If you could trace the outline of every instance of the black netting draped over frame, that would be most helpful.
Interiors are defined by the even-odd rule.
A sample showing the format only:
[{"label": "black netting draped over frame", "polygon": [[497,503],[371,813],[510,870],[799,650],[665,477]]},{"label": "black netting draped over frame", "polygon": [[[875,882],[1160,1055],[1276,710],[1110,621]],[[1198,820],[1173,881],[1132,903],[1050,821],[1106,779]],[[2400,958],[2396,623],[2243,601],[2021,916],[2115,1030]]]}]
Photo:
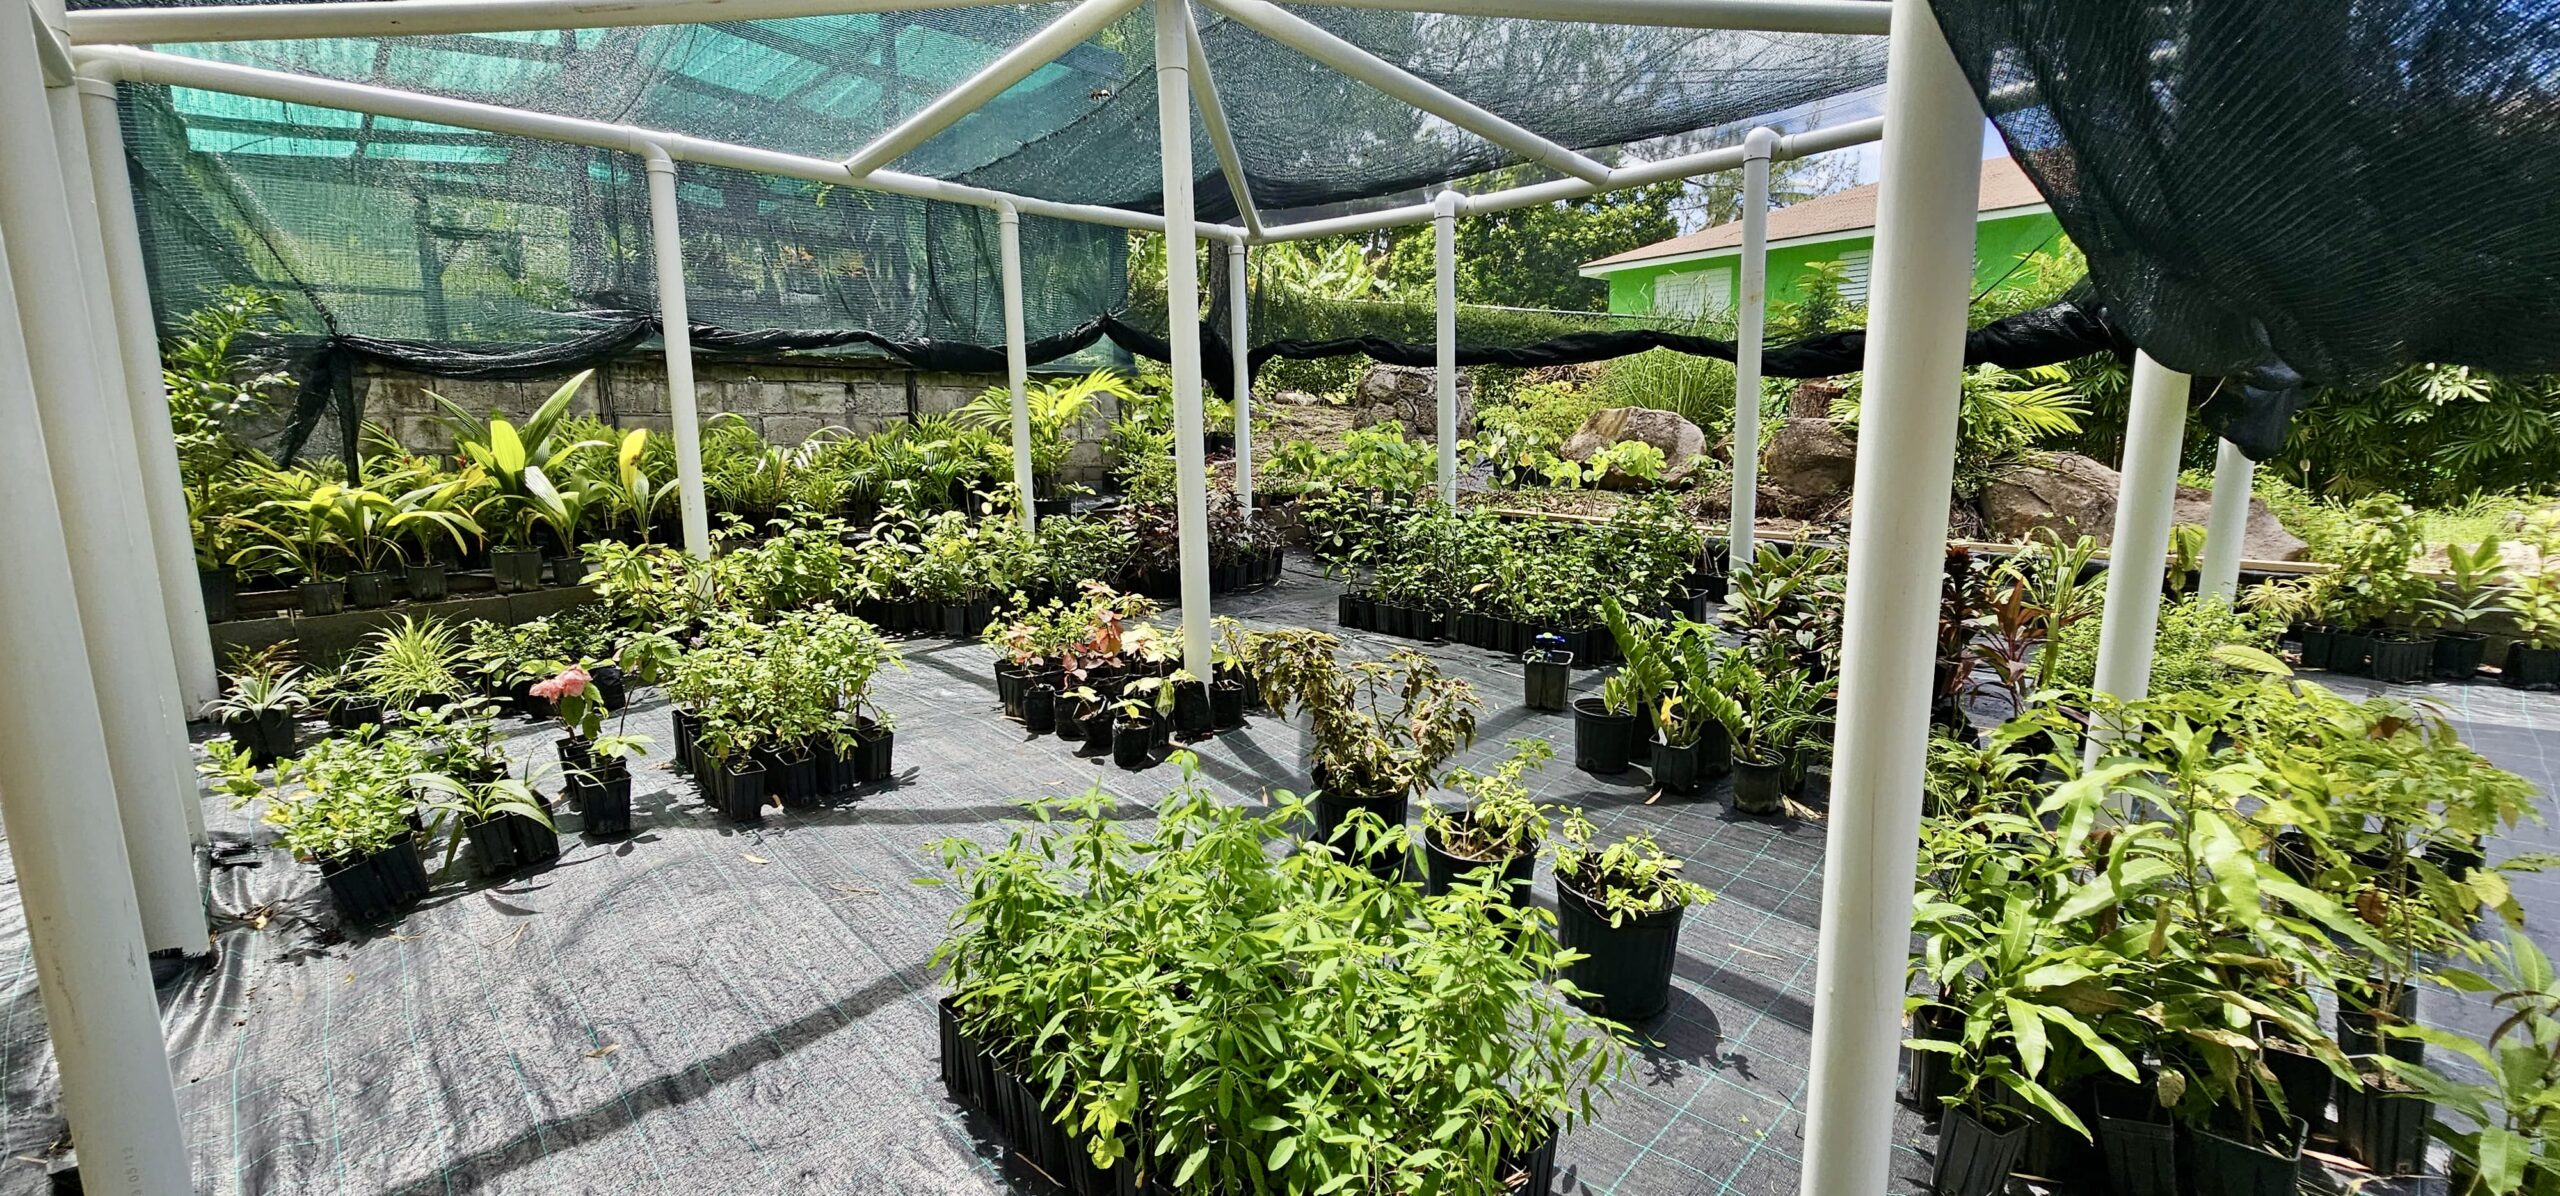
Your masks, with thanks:
[{"label": "black netting draped over frame", "polygon": [[2458,363],[2523,375],[2560,369],[2560,208],[2550,201],[2560,176],[2560,5],[2479,0],[2346,4],[2330,0],[2061,4],[2037,0],[1932,0],[1940,25],[2011,149],[2087,257],[2098,292],[2127,334],[2165,364],[2200,376],[2235,375],[2265,395],[2297,385],[2371,384],[2415,361]]}]

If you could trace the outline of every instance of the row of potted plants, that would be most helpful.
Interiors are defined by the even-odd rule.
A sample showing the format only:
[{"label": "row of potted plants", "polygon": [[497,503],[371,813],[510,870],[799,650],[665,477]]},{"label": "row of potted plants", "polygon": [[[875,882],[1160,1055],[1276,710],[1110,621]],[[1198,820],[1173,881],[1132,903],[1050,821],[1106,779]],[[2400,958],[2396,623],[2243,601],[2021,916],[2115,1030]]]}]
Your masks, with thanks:
[{"label": "row of potted plants", "polygon": [[[1944,1196],[1991,1196],[2017,1171],[2060,1179],[2101,1175],[2111,1192],[2253,1195],[2295,1192],[2305,1142],[2325,1140],[2378,1176],[2425,1171],[2433,1099],[2479,1107],[2471,1126],[2445,1127],[2467,1191],[2511,1193],[2554,1154],[2541,1120],[2560,1069],[2560,1034],[2545,1041],[2532,1074],[2502,1073],[2487,1090],[2428,1070],[2427,1045],[2485,1052],[2418,1021],[2422,987],[2493,992],[2492,971],[2547,991],[2550,977],[2479,929],[2481,917],[2521,924],[2505,875],[2543,860],[2486,861],[2485,838],[2533,815],[2531,788],[2462,746],[2439,716],[2398,701],[2351,701],[2291,677],[2264,652],[2229,651],[2252,671],[2240,682],[2172,691],[2130,705],[2088,698],[2108,736],[2091,759],[2079,750],[2079,724],[2038,703],[1980,743],[1951,735],[1933,745],[1914,960],[1912,1094],[1941,1124],[1934,1186]],[[2335,1000],[2334,1022],[2321,1018],[2321,993]]]},{"label": "row of potted plants", "polygon": [[[1285,792],[1268,813],[1227,805],[1193,784],[1187,779],[1159,808],[1152,837],[1131,838],[1104,792],[1027,803],[1037,820],[992,849],[958,838],[942,844],[943,859],[965,895],[936,959],[953,988],[941,1006],[942,1076],[955,1102],[993,1116],[1019,1155],[1075,1192],[1414,1191],[1479,1194],[1545,1192],[1553,1182],[1555,1140],[1585,1118],[1627,1059],[1615,1026],[1574,1010],[1580,962],[1543,909],[1518,901],[1494,867],[1432,889],[1384,877],[1320,843],[1275,853],[1309,810]],[[1703,901],[1704,893],[1673,879],[1675,863],[1616,893],[1617,908]],[[1404,835],[1365,816],[1355,822],[1353,854]],[[1610,849],[1576,855],[1575,875],[1598,874]]]},{"label": "row of potted plants", "polygon": [[2526,531],[2536,551],[2536,568],[2520,572],[2507,568],[2504,542],[2492,538],[2471,546],[2446,545],[2447,568],[2442,581],[2415,572],[2411,560],[2422,547],[2413,510],[2394,496],[2383,495],[2359,504],[2329,573],[2315,577],[2289,609],[2300,618],[2295,630],[2302,665],[2403,684],[2433,679],[2470,680],[2480,676],[2494,629],[2511,635],[2499,672],[2508,684],[2529,687],[2560,687],[2560,574],[2551,569],[2560,550],[2560,520],[2539,520]]},{"label": "row of potted plants", "polygon": [[1003,715],[1020,722],[1033,737],[1052,735],[1078,743],[1090,754],[1110,753],[1122,768],[1144,768],[1179,737],[1192,740],[1243,726],[1248,703],[1259,696],[1237,661],[1242,629],[1232,619],[1215,620],[1215,674],[1206,686],[1176,663],[1178,645],[1148,618],[1159,609],[1152,599],[1089,581],[1075,599],[1034,604],[1019,594],[1004,615],[987,623],[983,637],[996,651],[995,682]]},{"label": "row of potted plants", "polygon": [[721,618],[669,661],[662,686],[674,709],[676,764],[696,779],[707,802],[735,821],[759,821],[767,805],[810,806],[893,775],[894,718],[874,703],[873,683],[884,668],[902,668],[896,651],[870,624],[847,614],[819,609],[785,612],[760,620],[732,614]]}]

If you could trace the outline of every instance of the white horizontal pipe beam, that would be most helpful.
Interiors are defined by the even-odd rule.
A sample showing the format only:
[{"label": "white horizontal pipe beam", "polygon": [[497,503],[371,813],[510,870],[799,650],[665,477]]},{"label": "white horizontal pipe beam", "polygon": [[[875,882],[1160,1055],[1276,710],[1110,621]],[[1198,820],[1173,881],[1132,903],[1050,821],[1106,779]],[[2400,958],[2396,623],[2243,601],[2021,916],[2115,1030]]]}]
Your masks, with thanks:
[{"label": "white horizontal pipe beam", "polygon": [[[1162,231],[1162,216],[1098,205],[1062,203],[886,170],[855,180],[839,162],[600,121],[520,110],[382,87],[201,60],[125,46],[95,46],[77,51],[84,73],[112,72],[134,81],[189,87],[617,151],[645,156],[650,146],[659,146],[673,159],[993,209],[1010,200],[1025,214],[1148,231]],[[1201,233],[1228,241],[1245,237],[1243,228],[1203,225]]]},{"label": "white horizontal pipe beam", "polygon": [[1452,15],[1708,29],[1726,29],[1835,34],[1885,34],[1888,30],[1890,5],[1860,0],[1298,0],[1303,4],[1376,10],[1443,13]]},{"label": "white horizontal pipe beam", "polygon": [[845,161],[845,169],[857,177],[866,176],[900,158],[1130,12],[1140,0],[1087,0],[876,138]]},{"label": "white horizontal pipe beam", "polygon": [[1606,183],[1611,171],[1602,163],[1542,136],[1411,73],[1326,30],[1264,0],[1206,0],[1225,15],[1332,68],[1412,106],[1531,159],[1593,183]]},{"label": "white horizontal pipe beam", "polygon": [[898,11],[939,10],[983,5],[986,0],[397,0],[330,0],[311,4],[282,3],[184,8],[96,9],[69,13],[65,26],[74,45],[167,43],[466,34],[723,22]]},{"label": "white horizontal pipe beam", "polygon": [[[1643,186],[1668,180],[1740,168],[1745,162],[1746,148],[1739,143],[1711,150],[1614,169],[1605,185],[1578,179],[1554,180],[1462,197],[1460,214],[1488,213],[1583,197],[1603,191]],[[1267,227],[1253,242],[1271,243],[1421,224],[1434,219],[1434,204],[1421,203],[1338,217]],[[1879,140],[1884,132],[1882,118],[1871,118],[1780,137],[1770,157],[1777,161],[1792,160]]]},{"label": "white horizontal pipe beam", "polygon": [[1248,237],[1261,235],[1263,228],[1239,151],[1234,141],[1221,98],[1212,76],[1196,22],[1185,22],[1191,90],[1202,114],[1202,123],[1226,179]]}]

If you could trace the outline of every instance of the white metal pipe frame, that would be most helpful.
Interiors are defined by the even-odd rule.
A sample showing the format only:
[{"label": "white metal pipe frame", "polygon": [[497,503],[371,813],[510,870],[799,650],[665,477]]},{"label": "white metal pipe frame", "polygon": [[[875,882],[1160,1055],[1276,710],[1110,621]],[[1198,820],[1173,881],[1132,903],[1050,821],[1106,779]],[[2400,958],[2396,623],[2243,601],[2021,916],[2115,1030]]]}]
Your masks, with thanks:
[{"label": "white metal pipe frame", "polygon": [[1753,560],[1756,525],[1756,491],[1760,451],[1761,375],[1766,307],[1766,236],[1770,163],[1779,139],[1772,129],[1755,128],[1746,135],[1737,293],[1731,467],[1732,473],[1728,523],[1728,565],[1736,571]]},{"label": "white metal pipe frame", "polygon": [[1954,461],[1981,152],[1982,114],[1924,0],[1891,0],[1895,29],[1888,56],[1884,140],[1865,359],[1865,405],[1855,468],[1830,831],[1826,852],[1800,1191],[1806,1196],[1885,1192],[1893,1143],[1891,1100],[1899,1051],[1936,639]]},{"label": "white metal pipe frame", "polygon": [[[1018,220],[1026,214],[1165,234],[1185,668],[1198,680],[1211,676],[1197,244],[1203,235],[1227,244],[1239,495],[1251,508],[1246,246],[1435,221],[1441,495],[1454,490],[1455,388],[1454,219],[1742,167],[1759,244],[1745,258],[1736,443],[1752,411],[1765,300],[1766,165],[1886,137],[1867,357],[1868,414],[1857,465],[1832,823],[1821,926],[1802,1191],[1814,1196],[1884,1189],[1934,636],[1955,438],[1982,115],[1922,0],[1306,0],[1317,5],[1484,16],[1873,35],[1893,26],[1884,117],[1783,136],[1755,129],[1740,145],[1609,168],[1371,56],[1267,0],[1204,0],[1235,19],[1412,105],[1564,172],[1562,179],[1326,220],[1265,227],[1254,207],[1187,3],[1156,4],[1153,45],[1164,183],[1162,215],[1010,194],[887,169],[898,157],[1134,6],[1138,0],[1091,0],[843,161],[159,53],[122,44],[552,30],[965,7],[964,0],[331,0],[319,3],[55,13],[87,74],[254,96],[631,153],[645,158],[688,550],[708,552],[676,196],[676,162],[693,162],[992,209],[1001,229],[1016,486],[1032,519]],[[122,547],[79,574],[60,527],[45,519],[0,522],[0,605],[0,799],[35,932],[39,971],[92,1190],[141,1194],[185,1190],[185,1164],[147,977],[138,966],[150,896],[97,878],[162,870],[168,832],[123,836],[73,802],[78,776],[167,755],[157,707],[30,700],[130,681],[173,689],[177,679],[98,635],[114,613],[179,628],[184,604],[160,602],[168,545],[145,551],[139,503],[109,539]],[[112,334],[130,342],[142,303],[123,255],[130,210],[89,234],[105,252],[84,262],[54,172],[39,166],[0,179],[0,482],[26,509],[55,500],[74,536],[91,534],[81,467],[115,478],[175,469],[151,438],[166,406],[129,375],[121,394],[102,375],[143,369],[147,347],[103,355],[46,350]],[[35,41],[0,30],[0,125],[50,130],[34,68]],[[1195,222],[1190,121],[1192,103],[1239,203],[1241,228]],[[133,426],[114,425],[122,468],[91,461],[110,398]],[[55,148],[21,130],[0,145],[18,163],[60,164]],[[1735,546],[1749,550],[1748,466],[1737,459]],[[84,301],[11,306],[33,289]],[[94,316],[83,285],[112,297]],[[130,208],[101,180],[93,194]]]},{"label": "white metal pipe frame", "polygon": [[2229,602],[2236,598],[2239,567],[2243,556],[2253,492],[2255,464],[2230,440],[2219,440],[2200,576],[2199,593]]},{"label": "white metal pipe frame", "polygon": [[2093,690],[2128,702],[2145,697],[2154,650],[2191,378],[2161,365],[2145,353],[2137,352],[2133,369],[2117,506],[2104,594]]}]

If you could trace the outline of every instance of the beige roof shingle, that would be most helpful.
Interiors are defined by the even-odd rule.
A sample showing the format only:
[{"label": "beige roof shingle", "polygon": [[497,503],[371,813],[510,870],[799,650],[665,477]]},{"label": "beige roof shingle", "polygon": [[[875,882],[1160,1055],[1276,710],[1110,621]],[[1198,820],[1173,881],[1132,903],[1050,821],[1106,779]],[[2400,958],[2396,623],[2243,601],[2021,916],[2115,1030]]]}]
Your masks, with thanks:
[{"label": "beige roof shingle", "polygon": [[[1867,184],[1770,211],[1766,238],[1771,242],[1872,228],[1875,222],[1879,184]],[[1662,258],[1677,257],[1739,247],[1742,227],[1738,221],[1708,228],[1585,263],[1584,269],[1631,265]],[[1981,166],[1979,210],[1986,212],[2043,204],[2043,199],[2013,160],[2004,156],[1985,160]]]}]

